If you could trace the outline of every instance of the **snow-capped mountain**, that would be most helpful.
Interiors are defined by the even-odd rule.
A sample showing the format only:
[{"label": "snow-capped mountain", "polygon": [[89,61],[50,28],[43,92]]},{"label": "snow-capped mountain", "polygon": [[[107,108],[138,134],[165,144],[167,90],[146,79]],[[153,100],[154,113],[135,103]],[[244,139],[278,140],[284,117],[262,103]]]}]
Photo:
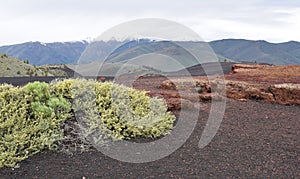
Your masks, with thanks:
[{"label": "snow-capped mountain", "polygon": [[89,43],[86,41],[77,41],[75,42],[55,42],[51,43],[33,42],[28,42],[20,44],[4,46],[0,46],[0,52],[1,52],[22,60],[28,60],[30,64],[34,65],[55,64],[59,64],[76,63],[76,61],[86,47]]},{"label": "snow-capped mountain", "polygon": [[[30,64],[34,65],[55,64],[67,64],[88,63],[97,60],[106,60],[112,62],[118,62],[123,61],[129,58],[133,58],[137,56],[145,55],[151,52],[159,51],[163,54],[177,58],[186,57],[186,55],[182,55],[176,46],[178,45],[190,50],[195,54],[196,53],[203,54],[198,46],[204,42],[186,41],[165,41],[161,39],[135,38],[137,39],[128,39],[124,41],[118,41],[121,39],[111,39],[107,41],[93,39],[79,41],[65,42],[42,43],[40,42],[28,42],[14,45],[0,46],[0,52],[22,60],[28,60]],[[220,61],[225,61],[233,60],[238,62],[243,61],[274,64],[300,64],[300,42],[293,41],[279,44],[266,42],[267,41],[256,41],[240,39],[225,39],[210,42],[208,43],[218,56]]]}]

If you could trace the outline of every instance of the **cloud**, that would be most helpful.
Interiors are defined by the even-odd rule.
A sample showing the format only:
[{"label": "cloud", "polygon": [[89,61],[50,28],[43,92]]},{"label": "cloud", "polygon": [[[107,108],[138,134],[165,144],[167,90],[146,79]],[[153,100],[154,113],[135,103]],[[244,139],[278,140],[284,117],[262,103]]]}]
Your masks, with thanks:
[{"label": "cloud", "polygon": [[210,40],[225,38],[239,38],[262,39],[273,41],[277,41],[300,40],[298,33],[300,24],[299,19],[299,14],[300,2],[292,0],[253,0],[249,1],[231,0],[224,1],[220,0],[201,1],[189,0],[182,1],[160,0],[143,1],[139,0],[63,0],[29,0],[25,1],[13,0],[3,2],[0,8],[1,15],[0,18],[1,24],[0,45],[30,41],[42,41],[46,42],[57,41],[79,40],[89,36],[96,37],[106,30],[114,26],[127,21],[142,18],[160,18],[172,20],[183,24],[189,27],[198,33],[205,39]]}]

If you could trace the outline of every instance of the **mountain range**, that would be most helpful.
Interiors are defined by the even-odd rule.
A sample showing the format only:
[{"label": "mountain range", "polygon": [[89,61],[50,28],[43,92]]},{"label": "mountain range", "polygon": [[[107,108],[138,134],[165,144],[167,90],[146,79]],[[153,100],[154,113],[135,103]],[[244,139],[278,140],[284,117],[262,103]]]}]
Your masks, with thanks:
[{"label": "mountain range", "polygon": [[213,48],[216,53],[221,55],[232,59],[238,62],[248,61],[249,62],[266,63],[278,65],[296,64],[300,65],[300,42],[293,41],[282,43],[270,43],[266,41],[261,40],[257,41],[246,40],[240,39],[228,39],[215,41],[210,42],[210,46]]},{"label": "mountain range", "polygon": [[76,63],[78,58],[87,46],[89,42],[85,41],[77,41],[75,42],[58,42],[50,43],[32,42],[28,42],[20,44],[3,46],[0,47],[0,53],[4,53],[19,59],[29,61],[30,64],[34,65],[57,64],[63,64]]},{"label": "mountain range", "polygon": [[[261,40],[257,41],[240,39],[226,39],[214,41],[208,43],[187,41],[178,42],[158,41],[146,39],[138,39],[120,42],[115,40],[90,42],[85,41],[67,42],[44,43],[38,42],[28,42],[14,45],[0,46],[0,53],[4,53],[22,60],[28,60],[30,64],[34,65],[55,64],[67,64],[88,63],[94,61],[95,59],[104,61],[111,63],[128,62],[128,60],[135,62],[139,61],[145,64],[149,63],[149,55],[155,55],[156,63],[166,61],[162,63],[169,63],[166,57],[170,57],[182,63],[186,66],[192,66],[199,62],[202,63],[210,62],[211,58],[216,58],[220,61],[251,62],[264,63],[279,65],[295,64],[300,66],[300,42],[293,41],[282,43],[272,43]],[[186,60],[191,59],[196,55],[201,58],[200,61]],[[210,46],[216,54],[216,57],[211,54]],[[135,58],[140,56],[139,60]]]}]

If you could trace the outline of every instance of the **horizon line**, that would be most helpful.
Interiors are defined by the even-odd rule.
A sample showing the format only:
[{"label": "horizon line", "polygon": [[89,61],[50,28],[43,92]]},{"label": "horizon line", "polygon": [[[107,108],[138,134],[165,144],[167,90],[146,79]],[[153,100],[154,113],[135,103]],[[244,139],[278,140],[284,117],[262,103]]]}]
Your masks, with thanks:
[{"label": "horizon line", "polygon": [[[126,39],[122,41],[122,40],[120,41],[115,39],[109,40],[98,40],[92,39],[94,40],[88,39],[76,40],[58,41],[48,41],[48,42],[35,40],[29,41],[18,42],[10,44],[0,44],[0,47],[18,45],[28,43],[39,43],[44,44],[63,43],[68,43],[83,42],[92,43],[90,42],[101,41],[105,42],[114,41],[123,42],[127,40],[131,41],[136,40],[138,40],[133,38],[134,39]],[[273,44],[278,44],[291,42],[295,42],[300,43],[300,41],[295,40],[283,41],[277,42],[273,42],[263,39],[255,39],[237,38],[224,38],[220,39],[217,39],[208,41],[202,40],[203,41],[197,40],[175,40],[175,42],[202,42],[209,43],[217,41],[228,40],[241,40],[252,41],[259,42],[257,41],[262,41]],[[160,40],[163,41],[173,41],[171,40]],[[145,37],[146,38],[138,38],[141,39],[150,39]]]}]

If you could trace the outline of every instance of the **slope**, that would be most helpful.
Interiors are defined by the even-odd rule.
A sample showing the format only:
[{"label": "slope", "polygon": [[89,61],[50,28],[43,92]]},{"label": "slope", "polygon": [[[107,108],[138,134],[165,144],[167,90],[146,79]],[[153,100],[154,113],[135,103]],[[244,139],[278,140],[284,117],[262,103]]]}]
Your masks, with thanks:
[{"label": "slope", "polygon": [[[281,44],[277,44],[271,43],[264,41],[253,41],[241,39],[228,39],[224,40],[221,40],[210,42],[211,47],[213,48],[216,53],[240,62],[246,61],[250,62],[265,63],[280,65],[293,64],[300,64],[300,60],[299,55],[297,57],[296,53],[292,53],[289,49],[290,43]],[[292,50],[296,52],[300,52],[300,46]]]},{"label": "slope", "polygon": [[24,60],[28,60],[30,64],[34,65],[55,64],[61,64],[76,63],[78,58],[82,52],[88,44],[85,40],[80,42],[61,42],[49,43],[33,42],[29,42],[20,44],[5,46],[0,47],[0,52],[10,55],[16,58]]},{"label": "slope", "polygon": [[43,70],[26,63],[27,62],[22,61],[12,57],[5,54],[0,54],[0,76],[3,77],[14,77],[19,76],[17,77],[26,76],[45,76],[47,75],[52,76],[51,74],[47,74],[47,72],[43,71]]}]

